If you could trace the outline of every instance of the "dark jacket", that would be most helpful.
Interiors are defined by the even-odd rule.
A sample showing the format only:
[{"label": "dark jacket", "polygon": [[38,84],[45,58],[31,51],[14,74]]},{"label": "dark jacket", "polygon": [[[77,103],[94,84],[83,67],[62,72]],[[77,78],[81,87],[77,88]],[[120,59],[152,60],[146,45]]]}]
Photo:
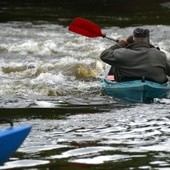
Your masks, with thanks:
[{"label": "dark jacket", "polygon": [[147,79],[152,80],[156,82],[163,83],[168,81],[167,76],[168,75],[170,75],[170,67],[167,61],[167,59],[165,53],[155,48],[148,44],[140,43],[142,44],[133,44],[125,48],[123,48],[117,44],[103,51],[100,56],[101,60],[102,60],[112,66],[115,67],[118,81],[121,81],[122,79],[131,78],[136,78],[136,79],[144,77]]}]

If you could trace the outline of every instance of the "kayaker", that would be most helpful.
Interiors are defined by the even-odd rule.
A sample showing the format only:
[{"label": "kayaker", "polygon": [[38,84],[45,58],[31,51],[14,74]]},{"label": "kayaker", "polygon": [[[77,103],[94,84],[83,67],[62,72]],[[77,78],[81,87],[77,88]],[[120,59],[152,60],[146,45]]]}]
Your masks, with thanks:
[{"label": "kayaker", "polygon": [[[124,43],[120,45],[125,48],[129,46],[130,48],[129,44],[130,45],[134,43],[133,39],[133,35],[132,35],[130,36],[124,41],[124,38],[122,39],[123,38],[119,39],[120,44],[121,43]],[[115,67],[111,66],[110,71],[109,69],[108,75],[110,78],[109,79],[113,81],[115,80],[115,76],[113,77],[114,72],[116,72],[115,69]]]},{"label": "kayaker", "polygon": [[133,43],[129,45],[128,44],[127,40],[123,38],[120,38],[116,44],[107,49],[102,52],[100,56],[101,60],[112,66],[114,68],[114,74],[116,81],[125,81],[141,79],[150,80],[155,82],[164,83],[168,81],[167,75],[168,76],[170,76],[170,66],[168,63],[167,59],[166,54],[157,48],[150,44],[150,39],[149,37],[150,31],[147,29],[138,28],[133,31]]}]

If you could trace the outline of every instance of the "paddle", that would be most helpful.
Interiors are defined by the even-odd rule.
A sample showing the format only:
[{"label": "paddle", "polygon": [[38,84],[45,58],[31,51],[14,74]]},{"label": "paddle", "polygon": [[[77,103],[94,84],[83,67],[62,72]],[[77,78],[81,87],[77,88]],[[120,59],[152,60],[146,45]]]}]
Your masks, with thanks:
[{"label": "paddle", "polygon": [[84,36],[92,38],[99,37],[107,38],[107,39],[117,42],[117,40],[107,37],[105,34],[104,35],[98,25],[92,22],[82,18],[78,17],[79,18],[75,18],[71,24],[70,24],[68,29],[70,30],[68,31],[71,31],[75,33],[77,33]]}]

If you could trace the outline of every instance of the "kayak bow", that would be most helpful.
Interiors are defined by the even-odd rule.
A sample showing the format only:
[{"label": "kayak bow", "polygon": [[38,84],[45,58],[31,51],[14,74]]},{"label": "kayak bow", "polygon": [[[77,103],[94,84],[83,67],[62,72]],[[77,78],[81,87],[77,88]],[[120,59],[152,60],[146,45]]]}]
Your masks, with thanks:
[{"label": "kayak bow", "polygon": [[0,165],[3,165],[15,152],[20,146],[26,138],[29,133],[31,129],[31,126],[27,125],[19,125],[21,126],[11,127],[7,129],[4,129],[0,131]]}]

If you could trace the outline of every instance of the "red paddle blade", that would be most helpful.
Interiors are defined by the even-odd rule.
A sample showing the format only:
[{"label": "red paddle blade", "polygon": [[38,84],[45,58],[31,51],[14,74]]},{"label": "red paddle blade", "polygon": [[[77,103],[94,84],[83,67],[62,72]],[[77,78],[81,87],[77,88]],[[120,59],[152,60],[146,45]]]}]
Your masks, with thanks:
[{"label": "red paddle blade", "polygon": [[79,34],[85,36],[92,38],[102,36],[100,37],[105,37],[104,33],[103,35],[101,31],[101,30],[98,26],[98,25],[92,22],[79,17],[75,19],[74,19],[72,23],[70,25],[68,29],[70,29],[68,30]]}]

